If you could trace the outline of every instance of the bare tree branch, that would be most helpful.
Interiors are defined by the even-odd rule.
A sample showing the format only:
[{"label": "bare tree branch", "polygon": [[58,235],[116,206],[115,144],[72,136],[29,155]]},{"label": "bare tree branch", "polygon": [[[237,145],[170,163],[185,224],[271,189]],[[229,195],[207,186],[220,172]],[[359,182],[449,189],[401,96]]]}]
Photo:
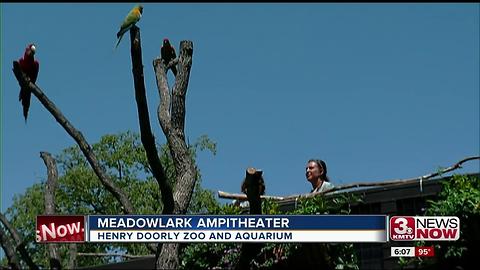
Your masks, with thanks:
[{"label": "bare tree branch", "polygon": [[[170,153],[172,157],[176,175],[174,192],[173,196],[175,204],[174,214],[185,214],[191,199],[196,180],[196,171],[185,140],[184,126],[185,120],[185,101],[192,62],[193,50],[193,42],[189,41],[181,41],[180,46],[180,52],[178,60],[178,71],[175,84],[171,96],[168,85],[165,64],[158,58],[153,61],[157,82],[157,86],[161,101],[158,110],[158,115],[159,121],[168,143]],[[156,268],[178,268],[179,264],[178,258],[179,248],[179,243],[167,243],[162,246],[161,251],[157,258]],[[175,63],[176,59],[168,64],[169,66]]]},{"label": "bare tree branch", "polygon": [[16,230],[9,222],[6,218],[1,212],[0,214],[0,220],[11,235],[15,244],[15,249],[20,253],[21,257],[26,263],[30,269],[38,269],[38,266],[34,263],[32,259],[26,250],[24,241],[22,239]]},{"label": "bare tree branch", "polygon": [[[168,84],[166,71],[168,70],[163,62],[160,58],[156,58],[153,62],[154,69],[156,76],[157,86],[160,97],[160,104],[157,111],[158,118],[163,131],[166,137],[175,168],[176,175],[174,193],[173,195],[175,204],[174,214],[184,214],[188,208],[196,181],[196,172],[193,161],[190,156],[185,139],[184,127],[185,119],[185,101],[192,62],[193,50],[193,42],[189,41],[182,41],[180,44],[180,51],[179,58],[169,62],[168,66],[174,65],[178,63],[178,71],[175,84],[171,95]],[[169,243],[163,245],[161,252],[157,257],[156,268],[178,268],[179,263],[178,258],[179,247],[178,243]]]},{"label": "bare tree branch", "polygon": [[[230,193],[223,191],[218,190],[217,193],[219,198],[228,199],[234,199],[243,201],[247,200],[247,196],[245,194],[235,193]],[[263,195],[262,195],[259,197],[262,199],[282,200],[286,197],[277,196]]]},{"label": "bare tree branch", "polygon": [[6,234],[1,225],[0,228],[0,244],[5,252],[10,268],[16,270],[21,269],[18,260],[16,256],[15,250]]},{"label": "bare tree branch", "polygon": [[168,134],[171,129],[170,102],[171,98],[167,79],[166,72],[166,68],[163,63],[160,56],[153,61],[153,64],[156,76],[157,88],[159,92],[160,98],[160,103],[157,109],[157,115],[159,122],[164,134]]},{"label": "bare tree branch", "polygon": [[[142,57],[141,45],[140,30],[137,26],[133,26],[130,30],[131,49],[132,67],[132,71],[134,79],[135,96],[137,107],[142,144],[146,152],[147,158],[153,175],[157,181],[160,190],[163,207],[162,214],[172,214],[174,210],[174,201],[172,189],[168,182],[165,172],[160,160],[156,146],[155,139],[150,124],[144,79]],[[162,248],[163,243],[159,243],[156,247],[152,244],[147,246],[152,252],[159,253]]]},{"label": "bare tree branch", "polygon": [[44,162],[47,168],[47,176],[48,174],[47,181],[45,191],[45,214],[50,215],[55,214],[55,205],[54,196],[58,178],[58,173],[55,160],[52,157],[50,153],[46,152],[40,152],[40,155]]},{"label": "bare tree branch", "polygon": [[[189,153],[187,145],[185,141],[184,125],[185,119],[185,101],[192,62],[193,50],[193,43],[190,41],[182,41],[180,44],[180,52],[178,60],[178,73],[170,101],[170,92],[167,81],[166,69],[164,63],[158,58],[154,60],[154,68],[156,76],[158,89],[161,101],[158,111],[159,122],[166,137],[175,168],[176,172],[176,184],[174,190],[175,208],[174,213],[178,214],[185,213],[191,198],[196,179],[196,173],[194,165]],[[173,64],[176,60],[169,62],[169,65]],[[172,112],[170,116],[170,108]]]},{"label": "bare tree branch", "polygon": [[191,199],[196,180],[196,172],[194,163],[188,149],[185,139],[184,127],[185,119],[185,101],[192,63],[193,51],[193,42],[189,41],[181,41],[180,46],[180,53],[178,67],[178,71],[173,91],[172,102],[172,131],[167,136],[168,144],[174,163],[176,174],[176,180],[174,198],[178,209],[174,212],[180,214],[185,214]]},{"label": "bare tree branch", "polygon": [[163,214],[172,214],[174,207],[174,202],[172,190],[169,184],[163,167],[160,161],[155,142],[154,136],[151,129],[148,110],[148,106],[146,98],[143,70],[140,33],[140,29],[134,25],[130,30],[131,44],[132,70],[134,79],[135,95],[137,106],[141,136],[141,140],[146,152],[147,156],[152,172],[158,183],[162,195],[163,209]]},{"label": "bare tree branch", "polygon": [[[117,162],[118,178],[121,182],[122,178],[122,165],[120,159],[118,159]],[[112,149],[114,153],[118,151],[117,150],[115,142],[114,141],[111,145]]]},{"label": "bare tree branch", "polygon": [[184,135],[184,127],[186,110],[185,107],[186,99],[186,95],[188,87],[190,72],[192,64],[193,52],[193,42],[189,41],[181,41],[180,46],[180,53],[178,61],[178,72],[173,89],[172,93],[172,127],[178,132],[182,135]]},{"label": "bare tree branch", "polygon": [[21,87],[28,87],[44,106],[54,117],[56,120],[76,142],[85,156],[87,160],[100,180],[103,185],[121,204],[125,213],[130,214],[134,213],[133,207],[126,194],[111,181],[100,165],[91,147],[87,142],[80,131],[75,128],[55,105],[43,92],[39,87],[30,81],[30,79],[21,71],[18,61],[13,61],[13,71]]},{"label": "bare tree branch", "polygon": [[[441,170],[437,172],[428,174],[423,176],[413,178],[392,180],[388,180],[381,182],[361,182],[338,186],[334,188],[323,192],[315,193],[308,193],[296,195],[284,196],[261,196],[262,199],[270,199],[282,201],[283,200],[289,200],[302,197],[305,198],[317,196],[323,194],[329,193],[340,190],[344,190],[353,188],[366,187],[384,186],[405,184],[417,182],[421,180],[427,180],[440,175],[460,168],[462,164],[468,161],[480,159],[480,156],[472,156],[464,159],[447,168]],[[222,191],[218,191],[219,198],[232,199],[243,200],[247,200],[247,196],[244,194],[239,194],[229,193]]]},{"label": "bare tree branch", "polygon": [[[44,162],[47,168],[47,181],[45,189],[45,214],[50,215],[55,214],[55,205],[54,196],[58,178],[58,172],[55,160],[52,157],[50,153],[46,152],[41,152],[40,155]],[[61,269],[60,256],[58,250],[58,245],[54,243],[48,244],[48,248],[50,259],[50,269]]]}]

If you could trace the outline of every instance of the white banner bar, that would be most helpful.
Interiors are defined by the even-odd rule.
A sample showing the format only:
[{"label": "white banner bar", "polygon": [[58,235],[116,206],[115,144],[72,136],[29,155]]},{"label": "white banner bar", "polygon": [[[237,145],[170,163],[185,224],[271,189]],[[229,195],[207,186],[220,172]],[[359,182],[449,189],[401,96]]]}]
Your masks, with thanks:
[{"label": "white banner bar", "polygon": [[391,247],[391,257],[415,257],[415,247]]},{"label": "white banner bar", "polygon": [[151,230],[147,231],[143,230],[124,230],[118,231],[90,230],[88,242],[189,242],[279,242],[346,242],[350,243],[357,242],[387,242],[387,235],[386,230],[316,230],[281,230],[270,231],[250,230],[172,230]]}]

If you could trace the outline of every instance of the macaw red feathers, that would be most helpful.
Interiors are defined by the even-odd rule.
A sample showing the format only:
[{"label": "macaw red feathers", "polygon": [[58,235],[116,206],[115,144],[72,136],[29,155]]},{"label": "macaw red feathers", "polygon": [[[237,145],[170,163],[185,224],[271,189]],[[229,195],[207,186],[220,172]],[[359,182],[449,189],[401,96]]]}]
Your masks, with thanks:
[{"label": "macaw red feathers", "polygon": [[[161,59],[164,61],[165,65],[169,65],[167,64],[172,60],[176,58],[176,53],[174,47],[172,46],[167,38],[166,37],[163,41],[163,45],[161,48]],[[175,65],[174,64],[171,68],[172,71],[175,76],[177,75],[177,69]]]},{"label": "macaw red feathers", "polygon": [[[39,62],[33,58],[36,51],[36,48],[34,44],[29,44],[26,48],[23,58],[19,59],[19,64],[21,69],[30,79],[32,83],[35,83],[38,75],[39,69]],[[25,87],[20,89],[19,98],[22,103],[23,109],[23,114],[26,122],[27,120],[28,112],[30,105],[31,96],[31,92],[29,88]]]}]

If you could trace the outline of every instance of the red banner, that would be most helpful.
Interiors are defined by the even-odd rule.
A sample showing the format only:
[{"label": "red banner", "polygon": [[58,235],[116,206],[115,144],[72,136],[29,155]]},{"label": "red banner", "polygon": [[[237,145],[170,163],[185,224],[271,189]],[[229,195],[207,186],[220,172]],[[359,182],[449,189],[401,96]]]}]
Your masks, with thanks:
[{"label": "red banner", "polygon": [[85,242],[85,217],[77,215],[62,216],[46,215],[37,216],[36,227],[36,242],[42,243],[57,242]]}]

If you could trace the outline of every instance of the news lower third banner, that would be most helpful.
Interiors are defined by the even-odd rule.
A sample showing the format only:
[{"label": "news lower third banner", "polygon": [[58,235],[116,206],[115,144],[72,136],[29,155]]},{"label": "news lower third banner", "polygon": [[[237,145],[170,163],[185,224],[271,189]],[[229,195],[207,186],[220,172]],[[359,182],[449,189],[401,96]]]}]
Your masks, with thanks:
[{"label": "news lower third banner", "polygon": [[94,242],[202,242],[208,241],[215,242],[387,242],[386,216],[324,216],[320,215],[312,216],[293,216],[285,215],[283,216],[89,216],[88,221],[89,232],[87,241]]},{"label": "news lower third banner", "polygon": [[158,215],[92,215],[88,216],[37,216],[37,242],[125,242],[267,242],[278,243],[285,242],[384,242],[388,241],[387,216],[382,215],[260,215]]}]

